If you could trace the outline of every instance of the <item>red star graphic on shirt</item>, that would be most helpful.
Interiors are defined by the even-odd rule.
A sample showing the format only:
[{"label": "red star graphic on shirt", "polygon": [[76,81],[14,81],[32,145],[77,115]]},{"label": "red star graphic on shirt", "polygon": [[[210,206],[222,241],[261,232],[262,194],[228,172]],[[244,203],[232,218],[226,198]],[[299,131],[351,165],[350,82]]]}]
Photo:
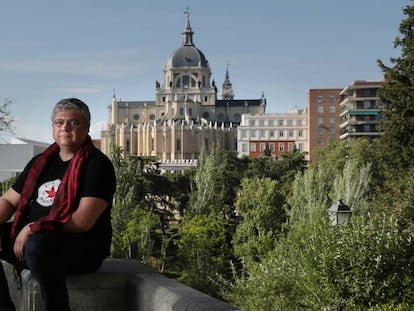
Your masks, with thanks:
[{"label": "red star graphic on shirt", "polygon": [[51,186],[53,187],[49,190],[45,190],[46,194],[47,192],[47,197],[52,198],[54,198],[56,193],[54,186]]}]

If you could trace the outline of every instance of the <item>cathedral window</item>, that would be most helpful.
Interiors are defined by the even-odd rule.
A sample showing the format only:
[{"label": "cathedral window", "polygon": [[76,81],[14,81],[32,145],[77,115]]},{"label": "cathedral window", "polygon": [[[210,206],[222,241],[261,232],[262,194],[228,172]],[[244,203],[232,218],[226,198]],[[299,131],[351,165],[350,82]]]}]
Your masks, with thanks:
[{"label": "cathedral window", "polygon": [[133,116],[133,120],[136,121],[138,121],[140,117],[139,114],[134,114]]},{"label": "cathedral window", "polygon": [[235,113],[237,114],[234,114],[234,119],[236,122],[240,122],[241,118],[241,115],[239,113]]},{"label": "cathedral window", "polygon": [[155,120],[155,115],[153,114],[150,115],[150,120]]},{"label": "cathedral window", "polygon": [[180,116],[183,116],[184,114],[184,108],[182,107],[180,107],[179,112]]},{"label": "cathedral window", "polygon": [[185,88],[189,88],[190,78],[188,75],[184,75],[183,77],[182,75],[182,79],[183,87]]},{"label": "cathedral window", "polygon": [[222,113],[221,112],[218,116],[218,120],[220,121],[224,121],[225,119],[225,115]]},{"label": "cathedral window", "polygon": [[208,119],[210,116],[208,112],[203,112],[202,116],[203,118]]},{"label": "cathedral window", "polygon": [[189,117],[190,116],[192,116],[192,110],[191,106],[188,110]]}]

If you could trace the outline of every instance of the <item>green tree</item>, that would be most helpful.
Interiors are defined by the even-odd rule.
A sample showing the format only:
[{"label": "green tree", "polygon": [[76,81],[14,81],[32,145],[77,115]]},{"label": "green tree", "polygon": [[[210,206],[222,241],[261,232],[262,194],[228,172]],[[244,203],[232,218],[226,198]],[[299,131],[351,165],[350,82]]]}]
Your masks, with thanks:
[{"label": "green tree", "polygon": [[401,51],[401,56],[389,59],[393,67],[388,67],[380,60],[377,61],[384,74],[384,82],[383,86],[378,92],[379,96],[386,105],[382,112],[385,118],[382,127],[384,134],[382,140],[382,151],[385,162],[387,166],[392,168],[403,169],[411,167],[414,163],[414,125],[414,29],[414,5],[404,7],[403,11],[406,18],[400,24],[399,31],[402,37],[397,37],[394,42],[394,47]]},{"label": "green tree", "polygon": [[237,210],[243,219],[241,223],[237,228],[233,240],[235,254],[242,259],[246,265],[255,264],[269,252],[274,249],[274,245],[282,228],[282,225],[285,221],[284,201],[284,196],[281,192],[279,182],[266,178],[256,178],[252,179],[243,179],[236,205]]},{"label": "green tree", "polygon": [[234,202],[240,183],[241,176],[243,171],[241,164],[234,152],[229,152],[216,148],[207,157],[203,151],[200,156],[200,166],[194,178],[194,183],[191,196],[191,210],[188,212],[197,213],[209,213],[212,208],[215,212],[220,213],[227,217],[231,217],[234,210]]},{"label": "green tree", "polygon": [[181,271],[180,281],[189,286],[211,295],[217,296],[219,291],[215,285],[215,280],[219,274],[225,274],[228,266],[229,250],[227,239],[227,223],[221,214],[212,211],[207,214],[196,214],[192,216],[185,216],[179,227],[177,244],[178,246],[178,259]]}]

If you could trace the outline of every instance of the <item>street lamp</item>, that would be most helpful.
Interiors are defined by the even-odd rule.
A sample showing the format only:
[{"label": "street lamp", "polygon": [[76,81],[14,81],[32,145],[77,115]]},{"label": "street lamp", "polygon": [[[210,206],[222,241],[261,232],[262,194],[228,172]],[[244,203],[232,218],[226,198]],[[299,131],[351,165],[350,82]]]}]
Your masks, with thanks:
[{"label": "street lamp", "polygon": [[350,208],[341,200],[343,199],[340,199],[334,204],[329,207],[328,212],[330,218],[331,224],[334,226],[342,225],[346,225],[348,222],[351,216],[352,212]]}]

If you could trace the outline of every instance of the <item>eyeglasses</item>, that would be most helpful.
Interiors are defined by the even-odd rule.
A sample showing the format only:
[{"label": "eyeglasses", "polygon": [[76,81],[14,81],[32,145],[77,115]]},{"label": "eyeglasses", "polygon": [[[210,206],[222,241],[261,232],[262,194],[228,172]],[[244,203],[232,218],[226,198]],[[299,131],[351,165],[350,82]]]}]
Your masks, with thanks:
[{"label": "eyeglasses", "polygon": [[77,128],[83,124],[83,123],[77,120],[69,120],[57,119],[52,121],[54,127],[59,128],[59,129],[63,127],[64,127],[65,124],[69,125],[70,128]]}]

